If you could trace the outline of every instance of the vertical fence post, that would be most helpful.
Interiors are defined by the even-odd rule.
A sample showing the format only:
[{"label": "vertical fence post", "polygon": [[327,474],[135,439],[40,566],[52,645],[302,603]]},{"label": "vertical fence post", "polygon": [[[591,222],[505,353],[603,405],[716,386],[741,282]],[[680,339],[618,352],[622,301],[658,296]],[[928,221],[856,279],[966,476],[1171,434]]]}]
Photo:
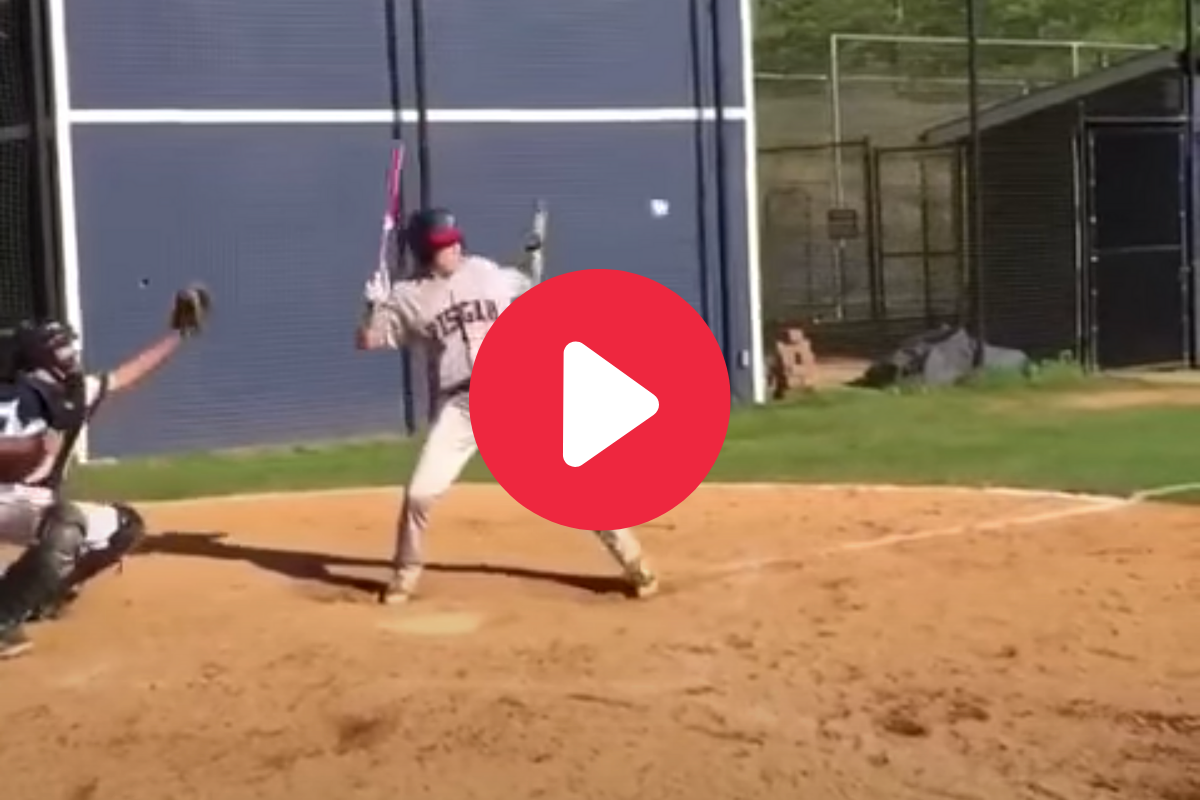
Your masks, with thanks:
[{"label": "vertical fence post", "polygon": [[[419,202],[421,207],[428,208],[433,204],[432,191],[432,168],[429,144],[427,79],[426,20],[424,0],[409,0],[411,13],[413,58],[414,94],[416,117],[417,157],[419,181]],[[435,372],[436,360],[425,357],[427,420],[432,423],[438,407],[438,378]]]},{"label": "vertical fence post", "polygon": [[417,116],[417,133],[420,203],[424,208],[432,203],[432,191],[431,168],[428,141],[427,53],[426,48],[426,32],[424,0],[411,0],[411,11],[413,43],[414,91]]},{"label": "vertical fence post", "polygon": [[[972,332],[979,342],[986,340],[983,241],[984,219],[983,211],[982,168],[982,138],[980,126],[979,87],[979,51],[980,0],[966,0],[967,44],[969,144],[968,189],[969,229],[968,239],[970,272]],[[982,359],[983,348],[979,347],[976,352],[976,360]]]},{"label": "vertical fence post", "polygon": [[835,33],[829,39],[828,93],[830,108],[830,140],[834,145],[833,154],[833,181],[834,206],[842,205],[843,187],[841,153],[837,146],[842,140],[844,134],[841,107],[839,50],[840,36]]},{"label": "vertical fence post", "polygon": [[[845,193],[843,171],[843,157],[841,144],[844,137],[840,84],[840,35],[835,33],[829,37],[829,90],[832,142],[833,198],[832,206],[839,209],[843,207]],[[844,274],[844,247],[841,241],[833,244],[832,254],[838,293],[836,308],[837,319],[842,320],[845,315]]]},{"label": "vertical fence post", "polygon": [[930,199],[930,190],[927,159],[927,151],[917,151],[917,165],[919,173],[920,225],[922,269],[922,287],[925,322],[927,326],[932,326],[934,317],[933,278],[933,266],[931,262],[932,240],[930,221],[931,212]]},{"label": "vertical fence post", "polygon": [[1196,106],[1196,31],[1195,0],[1183,0],[1184,48],[1184,103],[1185,113],[1184,170],[1187,183],[1184,194],[1184,205],[1186,218],[1184,243],[1187,267],[1181,279],[1184,283],[1186,330],[1184,339],[1185,359],[1190,368],[1196,366],[1197,339],[1200,335],[1200,293],[1197,286],[1197,248],[1200,243],[1197,215],[1200,211],[1198,200],[1196,137],[1197,133]]},{"label": "vertical fence post", "polygon": [[54,144],[54,112],[51,99],[50,80],[47,71],[50,63],[46,49],[49,40],[46,19],[47,9],[41,0],[29,2],[26,30],[29,38],[27,51],[23,54],[28,61],[32,97],[29,106],[31,118],[31,142],[36,173],[35,184],[38,246],[30,251],[35,254],[33,310],[36,316],[44,318],[63,319],[65,310],[60,275],[60,259],[55,209]]},{"label": "vertical fence post", "polygon": [[720,13],[721,5],[718,0],[710,0],[708,6],[709,39],[711,66],[711,96],[714,108],[714,166],[716,174],[713,182],[716,219],[716,265],[718,272],[719,316],[721,327],[721,345],[732,380],[737,363],[732,325],[732,298],[729,278],[730,264],[728,233],[727,171],[728,167],[724,82],[725,76],[724,63],[725,55],[722,19]]},{"label": "vertical fence post", "polygon": [[696,217],[696,240],[699,277],[700,308],[703,319],[717,335],[717,321],[711,307],[710,286],[709,218],[708,163],[705,144],[707,123],[703,111],[707,105],[705,73],[702,56],[706,47],[702,33],[703,27],[702,0],[689,0],[689,25],[690,67],[692,86],[692,98],[696,113],[693,141],[693,153],[695,165]]},{"label": "vertical fence post", "polygon": [[888,315],[884,254],[884,235],[882,207],[883,198],[881,153],[868,138],[863,143],[864,192],[865,196],[868,281],[870,296],[870,316],[873,321],[885,320]]},{"label": "vertical fence post", "polygon": [[[398,29],[396,0],[384,0],[386,48],[386,53],[388,72],[389,100],[392,115],[391,134],[394,146],[403,141],[403,131],[402,127],[403,113],[399,67],[398,42]],[[409,436],[415,435],[418,427],[416,415],[412,360],[409,350],[405,347],[400,354],[401,378],[403,385],[403,396],[405,429]],[[398,187],[400,194],[400,207],[403,213],[405,208],[402,175]],[[400,248],[406,247],[405,243],[401,240],[395,243]],[[399,220],[398,225],[404,226],[405,220]]]}]

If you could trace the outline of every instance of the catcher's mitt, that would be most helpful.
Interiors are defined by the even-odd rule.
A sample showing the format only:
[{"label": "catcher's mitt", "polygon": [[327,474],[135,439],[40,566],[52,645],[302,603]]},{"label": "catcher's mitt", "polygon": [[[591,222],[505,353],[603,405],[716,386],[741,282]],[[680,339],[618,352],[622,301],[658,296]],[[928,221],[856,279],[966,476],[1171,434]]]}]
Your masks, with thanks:
[{"label": "catcher's mitt", "polygon": [[176,295],[170,318],[170,327],[184,337],[200,334],[207,322],[211,306],[211,299],[209,291],[205,287],[198,285],[194,285],[186,289],[179,291]]}]

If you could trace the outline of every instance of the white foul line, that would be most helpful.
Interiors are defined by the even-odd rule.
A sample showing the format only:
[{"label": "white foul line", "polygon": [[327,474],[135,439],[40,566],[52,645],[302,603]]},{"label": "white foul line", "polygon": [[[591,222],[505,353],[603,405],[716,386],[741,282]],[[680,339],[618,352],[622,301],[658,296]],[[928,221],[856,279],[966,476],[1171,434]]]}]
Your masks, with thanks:
[{"label": "white foul line", "polygon": [[1148,492],[1126,498],[1088,499],[1080,506],[1013,517],[1004,517],[982,522],[965,524],[909,533],[894,534],[870,539],[847,542],[814,551],[805,556],[742,560],[721,564],[692,573],[704,576],[730,576],[747,572],[755,572],[779,567],[800,565],[809,558],[826,558],[842,554],[893,547],[940,538],[950,538],[1030,526],[1077,517],[1108,513],[1138,505],[1152,492],[1162,490],[1148,490]]},{"label": "white foul line", "polygon": [[[977,487],[953,485],[824,483],[820,484],[791,483],[787,482],[770,483],[704,482],[696,491],[803,491],[845,493],[971,494],[1038,499],[1061,499],[1102,506],[1129,499],[1119,496],[1004,487]],[[138,507],[163,508],[278,501],[291,499],[350,497],[360,496],[366,499],[382,494],[400,495],[402,488],[398,485],[341,487],[307,490],[285,490],[270,492],[234,493],[171,499],[136,501]],[[464,483],[456,486],[503,492],[503,488],[493,483]],[[1159,497],[1161,489],[1152,489],[1134,496],[1140,498]],[[1185,491],[1179,487],[1164,487],[1174,493]],[[1180,485],[1190,488],[1192,484]]]},{"label": "white foul line", "polygon": [[1106,503],[1091,502],[1077,507],[1044,512],[1015,517],[999,518],[993,520],[934,529],[908,534],[897,534],[866,540],[848,542],[818,551],[819,556],[897,546],[902,544],[940,538],[946,538],[1034,525],[1088,515],[1107,513],[1133,505],[1140,501],[1133,498],[1123,499],[1113,499]]}]

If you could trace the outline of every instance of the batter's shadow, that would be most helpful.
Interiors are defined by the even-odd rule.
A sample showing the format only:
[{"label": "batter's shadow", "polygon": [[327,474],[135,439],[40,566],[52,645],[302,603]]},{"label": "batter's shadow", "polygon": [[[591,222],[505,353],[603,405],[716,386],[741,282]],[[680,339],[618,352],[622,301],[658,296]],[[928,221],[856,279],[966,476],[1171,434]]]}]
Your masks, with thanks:
[{"label": "batter's shadow", "polygon": [[[228,533],[216,531],[168,531],[147,536],[135,553],[139,556],[160,555],[200,558],[221,561],[243,561],[261,569],[283,575],[297,581],[316,582],[338,589],[359,592],[374,598],[390,575],[391,563],[387,560],[257,546],[230,541]],[[426,571],[434,573],[487,575],[551,583],[596,595],[625,594],[629,591],[626,582],[617,577],[581,574],[484,563],[454,563],[434,562],[426,564]],[[369,570],[380,572],[378,578],[349,574],[339,570]]]}]

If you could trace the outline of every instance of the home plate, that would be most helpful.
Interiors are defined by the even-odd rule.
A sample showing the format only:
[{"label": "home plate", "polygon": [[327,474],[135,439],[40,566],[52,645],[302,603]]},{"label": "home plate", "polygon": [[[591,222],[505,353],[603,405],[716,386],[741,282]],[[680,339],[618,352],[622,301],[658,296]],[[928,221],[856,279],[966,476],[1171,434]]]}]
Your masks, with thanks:
[{"label": "home plate", "polygon": [[403,614],[379,623],[381,627],[393,632],[421,636],[451,636],[468,634],[478,629],[483,624],[483,617],[478,614],[463,612],[437,612],[415,615]]}]

